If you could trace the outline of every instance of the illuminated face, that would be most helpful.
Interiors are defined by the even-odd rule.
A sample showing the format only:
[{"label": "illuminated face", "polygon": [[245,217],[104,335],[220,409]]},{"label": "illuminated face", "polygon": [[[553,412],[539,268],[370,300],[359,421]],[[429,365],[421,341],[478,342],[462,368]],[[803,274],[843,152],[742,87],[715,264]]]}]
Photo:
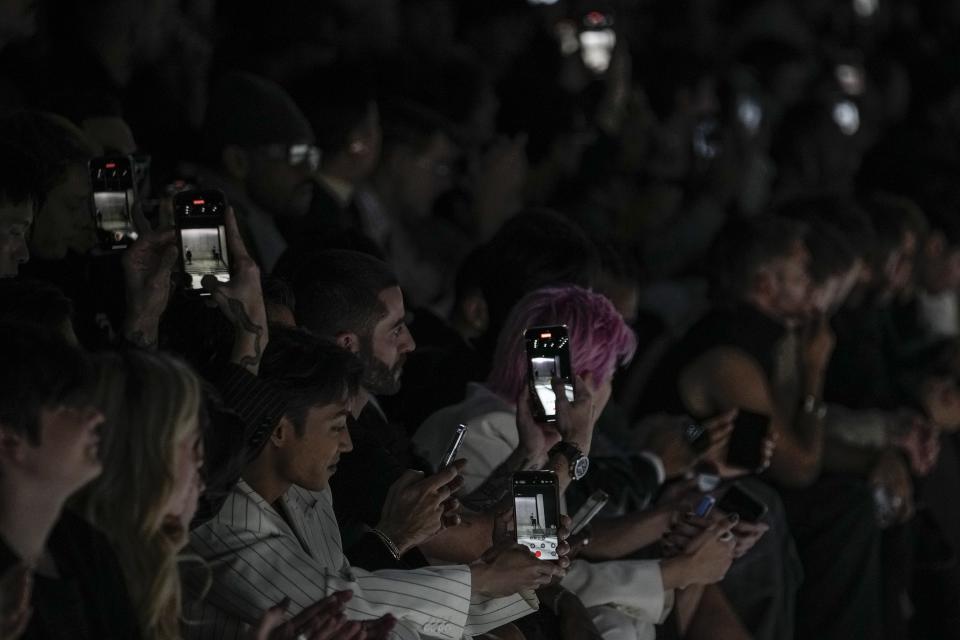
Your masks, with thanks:
[{"label": "illuminated face", "polygon": [[307,413],[304,423],[302,435],[293,434],[287,441],[283,449],[281,465],[281,473],[285,479],[310,491],[320,491],[328,487],[330,479],[336,471],[341,454],[351,451],[353,447],[346,421],[351,409],[351,401],[346,400],[326,405],[314,406]]},{"label": "illuminated face", "polygon": [[103,414],[91,407],[60,406],[41,409],[39,417],[39,443],[34,445],[23,439],[20,444],[19,465],[28,474],[43,481],[44,485],[60,493],[68,495],[79,489],[101,473],[102,467],[99,455],[100,439],[99,427],[104,421]]},{"label": "illuminated face", "polygon": [[26,202],[18,204],[3,203],[0,207],[0,277],[15,277],[18,273],[19,265],[29,261],[29,252],[27,238],[30,227],[33,221],[33,200],[29,198]]},{"label": "illuminated face", "polygon": [[797,241],[787,256],[775,262],[772,266],[776,284],[773,303],[776,311],[780,317],[788,320],[801,319],[809,312],[811,300],[811,280],[809,274],[810,255],[802,241]]},{"label": "illuminated face", "polygon": [[177,521],[184,530],[188,530],[190,522],[196,512],[199,496],[205,487],[200,475],[200,470],[203,464],[203,443],[199,425],[185,432],[176,444],[173,466],[173,488],[163,511],[165,518]]},{"label": "illuminated face", "polygon": [[395,286],[382,290],[378,296],[387,313],[375,326],[370,336],[361,337],[358,355],[364,365],[363,386],[369,391],[378,395],[392,395],[399,390],[403,367],[407,354],[413,351],[416,345],[405,323],[405,310],[402,293],[399,287]]},{"label": "illuminated face", "polygon": [[30,240],[30,249],[33,255],[41,259],[58,260],[65,258],[69,250],[84,256],[96,245],[96,235],[90,208],[91,191],[87,169],[84,165],[79,163],[70,166],[66,171],[64,179],[49,192],[42,208],[36,214]]}]

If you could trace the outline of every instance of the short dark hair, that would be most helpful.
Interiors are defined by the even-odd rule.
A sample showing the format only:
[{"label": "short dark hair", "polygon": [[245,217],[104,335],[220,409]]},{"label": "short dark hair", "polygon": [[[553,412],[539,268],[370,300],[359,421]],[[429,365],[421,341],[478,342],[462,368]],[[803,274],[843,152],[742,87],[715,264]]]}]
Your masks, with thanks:
[{"label": "short dark hair", "polygon": [[916,235],[919,242],[926,233],[928,228],[926,219],[920,207],[907,198],[886,193],[875,193],[863,199],[863,206],[870,218],[876,233],[876,241],[874,261],[875,266],[900,245],[907,233],[911,232]]},{"label": "short dark hair", "polygon": [[599,252],[593,243],[577,224],[560,214],[548,209],[530,209],[509,218],[481,250],[484,256],[473,268],[481,269],[480,286],[488,306],[492,329],[498,331],[512,308],[524,295],[547,286],[570,284],[588,288],[595,286],[601,272]]},{"label": "short dark hair", "polygon": [[748,219],[738,219],[728,222],[718,235],[711,250],[711,259],[709,263],[712,278],[711,291],[718,303],[730,303],[740,299],[749,289],[758,270],[776,259],[787,256],[798,241],[804,241],[808,227],[801,222],[774,215],[764,215]]},{"label": "short dark hair", "polygon": [[260,366],[259,375],[272,384],[285,400],[284,416],[292,422],[297,433],[302,436],[307,414],[311,408],[333,403],[355,395],[359,389],[363,366],[359,359],[349,351],[340,347],[332,341],[321,338],[306,330],[288,328],[272,327],[269,343]]},{"label": "short dark hair", "polygon": [[333,338],[342,333],[348,332],[364,335],[369,333],[378,320],[384,317],[386,310],[378,295],[384,290],[398,285],[398,280],[388,265],[384,262],[365,253],[343,250],[325,250],[306,254],[292,266],[286,277],[293,287],[297,302],[297,318],[298,324],[323,337]]},{"label": "short dark hair", "polygon": [[89,361],[80,350],[70,345],[54,333],[17,323],[0,322],[0,384],[0,423],[23,436],[32,444],[40,444],[40,410],[65,405],[81,405],[89,400],[93,376]]},{"label": "short dark hair", "polygon": [[290,93],[309,121],[314,131],[318,147],[322,150],[324,157],[334,155],[346,149],[353,131],[363,123],[376,99],[375,85],[364,66],[344,61],[329,67],[313,70],[290,83]]},{"label": "short dark hair", "polygon": [[36,326],[52,332],[60,331],[62,323],[73,318],[73,302],[56,286],[45,281],[28,279],[9,278],[0,280],[0,321],[17,323]]},{"label": "short dark hair", "polygon": [[38,172],[36,181],[38,198],[37,207],[41,206],[48,193],[62,181],[67,170],[72,165],[78,163],[87,163],[95,154],[95,150],[79,129],[65,118],[56,114],[34,111],[21,111],[6,116],[0,119],[0,140],[26,150],[32,155]]},{"label": "short dark hair", "polygon": [[19,205],[32,199],[35,209],[40,202],[40,168],[36,158],[22,146],[5,141],[0,144],[0,203]]},{"label": "short dark hair", "polygon": [[810,225],[805,241],[811,256],[810,273],[812,280],[817,284],[823,284],[830,278],[848,272],[855,264],[857,256],[853,248],[841,232],[831,225],[820,221],[812,221]]}]

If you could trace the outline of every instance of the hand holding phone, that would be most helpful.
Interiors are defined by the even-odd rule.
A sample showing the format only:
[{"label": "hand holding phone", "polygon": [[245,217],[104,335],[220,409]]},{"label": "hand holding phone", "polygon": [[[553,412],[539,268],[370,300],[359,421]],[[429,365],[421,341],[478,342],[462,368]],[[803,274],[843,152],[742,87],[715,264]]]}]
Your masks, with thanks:
[{"label": "hand holding phone", "polygon": [[439,469],[445,469],[453,463],[462,444],[468,428],[467,425],[461,423],[456,427],[446,450],[440,462]]},{"label": "hand holding phone", "polygon": [[228,248],[226,225],[227,205],[225,194],[217,190],[189,190],[174,195],[174,209],[182,269],[189,277],[186,287],[188,291],[204,295],[210,295],[212,286],[203,287],[203,280],[210,276],[223,283],[230,283],[231,252]]},{"label": "hand holding phone", "polygon": [[99,248],[104,251],[121,251],[134,243],[139,234],[134,223],[134,208],[136,201],[136,186],[134,160],[129,156],[104,156],[91,159],[88,164],[92,195],[92,209]]},{"label": "hand holding phone", "polygon": [[559,560],[558,547],[560,543],[559,535],[560,521],[558,482],[556,474],[551,471],[525,471],[513,473],[514,511],[517,543],[530,549],[534,556],[542,560]]},{"label": "hand holding phone", "polygon": [[766,442],[770,429],[771,417],[742,409],[738,413],[734,423],[734,428],[729,441],[726,463],[731,466],[755,472],[761,471],[765,461],[765,454]]},{"label": "hand holding phone", "polygon": [[762,519],[768,511],[768,507],[750,491],[739,483],[733,483],[717,504],[718,509],[727,513],[736,513],[742,521],[754,523]]},{"label": "hand holding phone", "polygon": [[575,536],[579,534],[603,508],[609,500],[609,496],[604,490],[596,490],[588,499],[575,514],[572,519],[570,535]]},{"label": "hand holding phone", "polygon": [[[222,226],[218,222],[220,208],[202,212],[183,212],[184,200],[191,202],[201,200],[206,206],[208,198],[194,191],[177,194],[174,203],[178,218],[183,219],[183,226],[178,225],[181,264],[185,264],[187,258],[185,247],[189,247],[191,233],[198,231],[205,233],[212,243],[213,233],[222,240],[223,253],[218,249],[219,262],[213,261],[213,250],[211,247],[210,270],[199,264],[190,276],[190,292],[202,295],[200,291],[193,289],[198,277],[203,293],[211,297],[219,309],[234,326],[234,346],[231,359],[256,375],[262,353],[268,338],[266,311],[262,293],[259,268],[245,247],[233,209],[228,206],[223,209]],[[186,221],[194,213],[204,213]],[[217,224],[215,230],[209,224]],[[230,265],[225,273],[224,265]],[[191,262],[197,257],[190,255]]]},{"label": "hand holding phone", "polygon": [[570,365],[568,330],[564,325],[528,328],[524,333],[525,346],[528,360],[528,373],[534,405],[534,418],[540,422],[555,422],[557,418],[557,394],[553,380],[559,380],[563,387],[567,400],[572,403],[574,399],[573,377]]}]

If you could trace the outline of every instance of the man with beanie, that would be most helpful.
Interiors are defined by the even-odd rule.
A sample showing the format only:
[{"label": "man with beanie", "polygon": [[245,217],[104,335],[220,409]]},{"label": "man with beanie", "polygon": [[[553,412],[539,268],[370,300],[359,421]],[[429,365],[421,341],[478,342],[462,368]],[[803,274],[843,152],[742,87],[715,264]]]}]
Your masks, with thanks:
[{"label": "man with beanie", "polygon": [[287,247],[277,227],[276,218],[303,216],[309,211],[312,194],[312,176],[319,166],[319,153],[311,127],[299,108],[281,87],[266,79],[244,72],[231,72],[220,78],[213,86],[203,128],[204,148],[208,165],[199,175],[203,186],[223,189],[234,209],[247,244],[264,273],[269,273]]}]

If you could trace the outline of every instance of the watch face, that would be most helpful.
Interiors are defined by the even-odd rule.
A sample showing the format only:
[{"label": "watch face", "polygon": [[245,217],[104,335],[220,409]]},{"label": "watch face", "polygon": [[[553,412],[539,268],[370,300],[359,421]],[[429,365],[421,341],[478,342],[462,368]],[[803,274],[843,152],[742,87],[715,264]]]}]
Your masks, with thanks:
[{"label": "watch face", "polygon": [[573,475],[575,480],[579,480],[585,476],[589,468],[589,458],[585,456],[581,456],[574,464],[573,469]]}]

